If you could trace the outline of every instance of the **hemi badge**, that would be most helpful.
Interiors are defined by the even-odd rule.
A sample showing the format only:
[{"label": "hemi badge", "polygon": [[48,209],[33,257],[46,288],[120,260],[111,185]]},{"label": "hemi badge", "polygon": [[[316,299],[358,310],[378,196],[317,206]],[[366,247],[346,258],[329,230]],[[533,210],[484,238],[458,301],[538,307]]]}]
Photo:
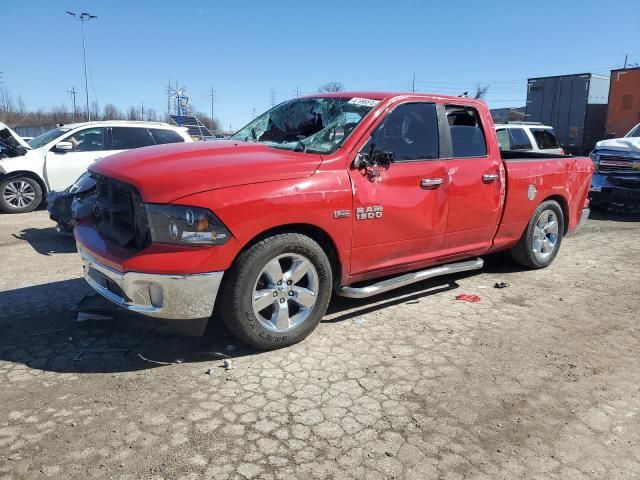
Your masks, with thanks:
[{"label": "hemi badge", "polygon": [[351,211],[347,209],[342,209],[344,210],[335,210],[333,214],[333,218],[336,219],[346,218],[350,217],[350,215]]}]

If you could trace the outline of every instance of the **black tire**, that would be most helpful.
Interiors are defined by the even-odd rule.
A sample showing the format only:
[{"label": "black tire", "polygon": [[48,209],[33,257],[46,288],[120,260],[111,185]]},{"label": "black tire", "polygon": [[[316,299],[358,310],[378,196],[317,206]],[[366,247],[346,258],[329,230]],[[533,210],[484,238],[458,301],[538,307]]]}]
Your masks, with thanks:
[{"label": "black tire", "polygon": [[[560,205],[555,200],[547,200],[539,205],[534,212],[519,242],[511,251],[511,255],[515,262],[525,267],[532,269],[540,269],[549,266],[555,258],[560,248],[564,232],[564,214]],[[545,255],[541,259],[541,253],[536,251],[534,247],[534,236],[536,232],[536,227],[542,214],[549,211],[555,214],[557,225],[556,239],[552,251]]]},{"label": "black tire", "polygon": [[[332,272],[330,262],[326,254],[319,244],[307,236],[296,233],[280,233],[264,239],[253,245],[241,254],[226,274],[216,307],[216,311],[232,334],[253,347],[263,350],[273,350],[294,344],[304,339],[316,328],[326,311],[330,300],[332,289]],[[272,331],[264,325],[265,319],[259,320],[254,312],[253,303],[254,289],[262,277],[268,263],[281,257],[285,263],[288,254],[309,261],[314,268],[317,292],[314,305],[310,309],[305,319],[299,324],[286,331]],[[266,308],[277,308],[276,304]],[[288,304],[289,300],[285,298],[284,302]],[[274,297],[279,293],[274,291]]]},{"label": "black tire", "polygon": [[[0,181],[0,209],[7,213],[26,213],[34,210],[42,203],[43,192],[38,182],[32,178],[28,177],[14,177]],[[15,196],[18,190],[21,192],[20,197]]]}]

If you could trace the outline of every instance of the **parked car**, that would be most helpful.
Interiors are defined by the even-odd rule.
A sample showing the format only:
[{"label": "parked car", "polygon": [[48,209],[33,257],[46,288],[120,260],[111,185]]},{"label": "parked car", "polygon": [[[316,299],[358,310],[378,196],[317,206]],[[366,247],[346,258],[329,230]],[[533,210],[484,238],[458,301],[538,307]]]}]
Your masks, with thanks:
[{"label": "parked car", "polygon": [[3,124],[2,135],[12,139],[4,141],[11,147],[4,150],[0,159],[0,210],[9,213],[20,213],[32,211],[39,206],[47,192],[60,192],[68,188],[93,162],[109,155],[129,149],[158,144],[192,141],[184,128],[155,122],[113,121],[66,124],[26,142]]},{"label": "parked car", "polygon": [[92,165],[89,170],[97,183],[97,198],[74,230],[86,280],[99,294],[127,310],[202,330],[214,310],[236,336],[257,348],[272,349],[294,344],[313,332],[326,310],[332,293],[353,298],[367,297],[438,275],[482,268],[481,254],[510,249],[515,260],[526,268],[545,268],[556,258],[564,235],[574,230],[588,218],[588,193],[593,167],[591,159],[524,152],[501,152],[486,103],[466,98],[414,94],[338,93],[292,99],[261,115],[227,140],[176,145],[119,154]]},{"label": "parked car", "polygon": [[564,155],[564,151],[561,146],[552,127],[532,122],[510,122],[508,123],[495,125],[498,140],[501,150],[507,150],[548,153],[551,154]]},{"label": "parked car", "polygon": [[627,133],[623,138],[603,140],[597,143],[590,156],[593,161],[596,170],[593,176],[590,197],[595,206],[602,206],[616,204],[629,207],[636,207],[640,205],[640,123]]}]

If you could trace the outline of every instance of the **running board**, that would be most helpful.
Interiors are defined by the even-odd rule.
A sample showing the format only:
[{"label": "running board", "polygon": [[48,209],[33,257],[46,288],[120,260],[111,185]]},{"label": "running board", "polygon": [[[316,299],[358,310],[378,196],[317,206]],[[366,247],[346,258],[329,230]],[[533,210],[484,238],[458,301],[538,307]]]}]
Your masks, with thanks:
[{"label": "running board", "polygon": [[473,260],[449,264],[406,274],[391,278],[363,287],[358,287],[344,286],[338,289],[337,294],[344,297],[353,298],[365,298],[379,294],[411,284],[435,277],[450,274],[479,269],[483,267],[484,261],[480,258]]}]

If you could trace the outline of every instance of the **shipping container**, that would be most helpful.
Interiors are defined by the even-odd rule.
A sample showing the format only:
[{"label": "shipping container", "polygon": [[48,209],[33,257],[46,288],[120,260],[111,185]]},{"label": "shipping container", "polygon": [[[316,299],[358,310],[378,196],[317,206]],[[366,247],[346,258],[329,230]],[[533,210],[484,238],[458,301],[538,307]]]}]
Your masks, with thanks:
[{"label": "shipping container", "polygon": [[608,76],[585,73],[581,74],[533,78],[528,79],[526,114],[526,120],[538,122],[554,127],[557,137],[566,152],[574,154],[584,154],[589,152],[599,140],[605,138],[606,115],[610,80]]},{"label": "shipping container", "polygon": [[636,68],[620,69],[611,71],[611,80],[609,93],[608,110],[606,128],[607,137],[612,138],[617,138],[622,137],[626,134],[636,125],[640,122],[640,67]]}]

